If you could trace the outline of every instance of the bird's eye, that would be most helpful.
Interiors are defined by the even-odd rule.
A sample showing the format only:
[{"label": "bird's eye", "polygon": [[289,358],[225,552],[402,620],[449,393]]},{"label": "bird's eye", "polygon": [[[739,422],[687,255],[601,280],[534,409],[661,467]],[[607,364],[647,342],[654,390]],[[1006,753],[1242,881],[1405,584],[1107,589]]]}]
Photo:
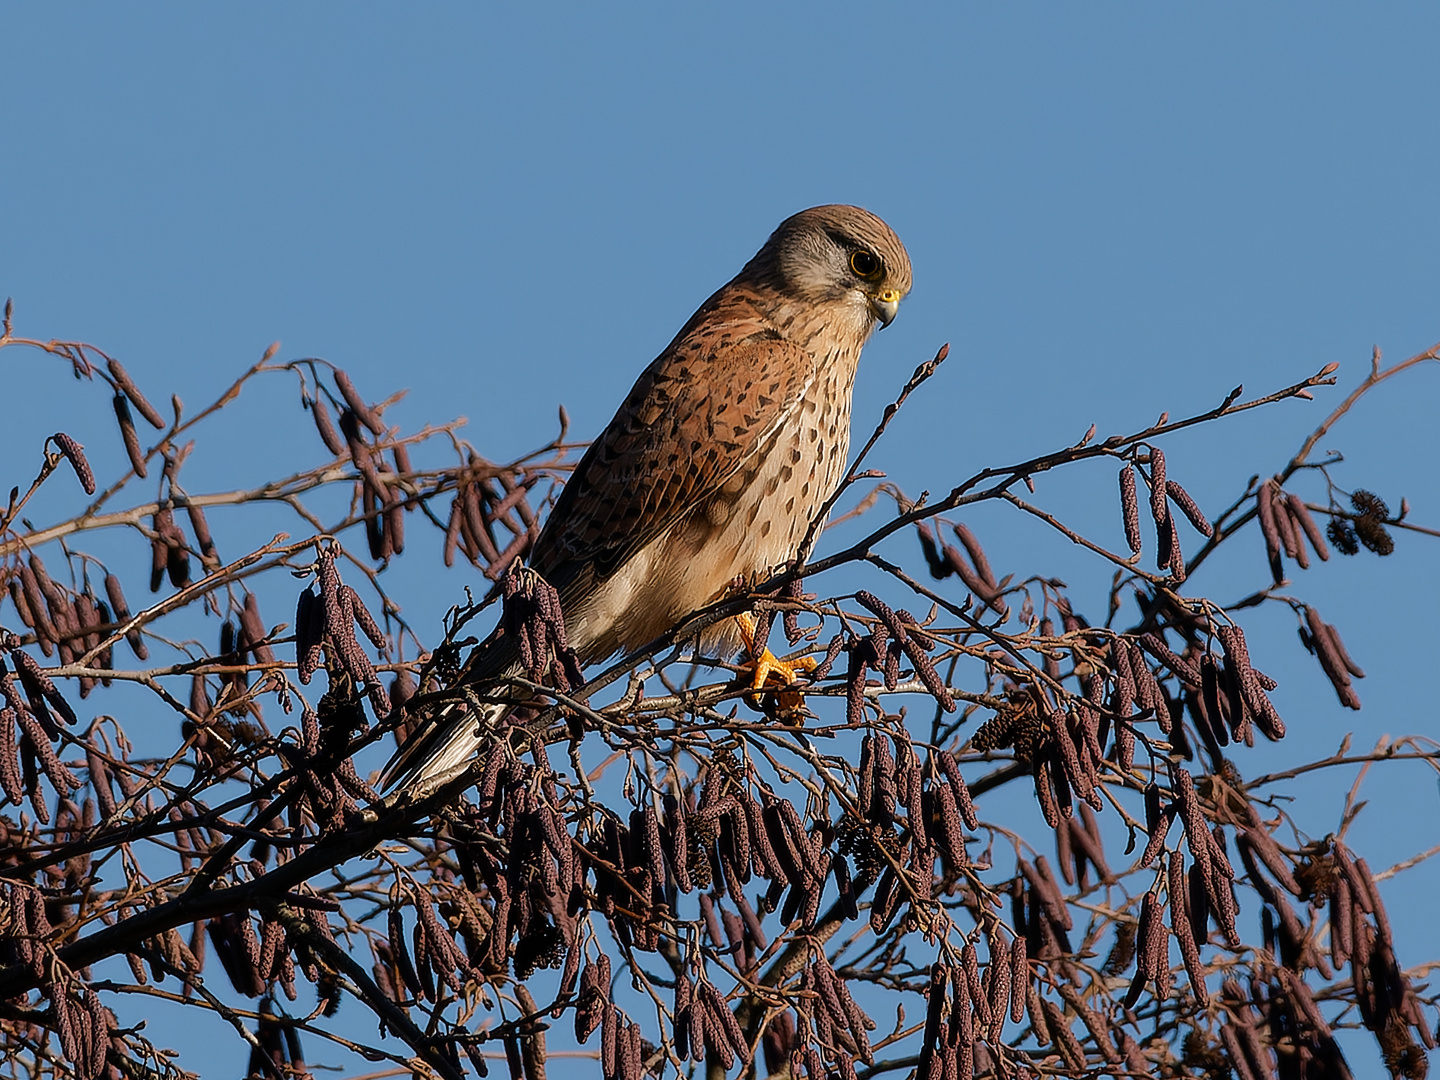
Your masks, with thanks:
[{"label": "bird's eye", "polygon": [[867,280],[877,279],[881,273],[881,266],[879,261],[872,253],[862,250],[857,250],[850,256],[850,265],[853,272],[858,276]]}]

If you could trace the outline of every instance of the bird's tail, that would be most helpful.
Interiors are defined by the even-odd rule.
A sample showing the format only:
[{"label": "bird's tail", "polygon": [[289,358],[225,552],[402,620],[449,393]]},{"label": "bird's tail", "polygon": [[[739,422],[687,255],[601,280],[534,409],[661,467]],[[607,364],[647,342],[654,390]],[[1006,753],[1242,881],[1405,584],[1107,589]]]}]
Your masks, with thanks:
[{"label": "bird's tail", "polygon": [[[488,741],[506,713],[515,707],[514,703],[501,701],[482,702],[472,699],[447,703],[422,720],[422,724],[396,752],[382,773],[381,788],[389,798],[422,796],[459,775]],[[518,675],[520,666],[516,663],[513,673]]]}]

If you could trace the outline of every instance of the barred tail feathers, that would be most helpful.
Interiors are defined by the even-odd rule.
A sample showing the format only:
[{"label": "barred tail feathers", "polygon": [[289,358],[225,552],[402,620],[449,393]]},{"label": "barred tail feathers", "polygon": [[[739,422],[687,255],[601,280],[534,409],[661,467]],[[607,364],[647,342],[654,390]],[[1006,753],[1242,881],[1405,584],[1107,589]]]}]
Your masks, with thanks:
[{"label": "barred tail feathers", "polygon": [[[507,712],[518,702],[494,701],[482,704],[455,701],[442,706],[423,718],[422,723],[397,750],[383,770],[379,788],[391,799],[403,793],[418,797],[454,776],[471,761]],[[497,631],[471,653],[459,681],[482,690],[524,673],[523,665]]]},{"label": "barred tail feathers", "polygon": [[461,702],[446,706],[428,721],[425,729],[417,733],[395,753],[382,774],[381,789],[393,795],[406,790],[418,795],[421,789],[433,788],[456,775],[468,765],[488,739],[488,734],[498,723],[510,706],[501,702],[483,706],[479,712]]}]

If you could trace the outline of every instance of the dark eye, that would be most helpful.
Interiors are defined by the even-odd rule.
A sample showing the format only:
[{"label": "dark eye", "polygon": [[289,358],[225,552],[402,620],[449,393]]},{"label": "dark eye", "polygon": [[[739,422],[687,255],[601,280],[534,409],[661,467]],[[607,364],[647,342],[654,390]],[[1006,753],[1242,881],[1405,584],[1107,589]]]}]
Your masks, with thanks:
[{"label": "dark eye", "polygon": [[881,266],[879,261],[872,253],[862,250],[857,250],[850,256],[850,265],[853,272],[858,276],[864,279],[871,280],[878,278],[881,272]]}]

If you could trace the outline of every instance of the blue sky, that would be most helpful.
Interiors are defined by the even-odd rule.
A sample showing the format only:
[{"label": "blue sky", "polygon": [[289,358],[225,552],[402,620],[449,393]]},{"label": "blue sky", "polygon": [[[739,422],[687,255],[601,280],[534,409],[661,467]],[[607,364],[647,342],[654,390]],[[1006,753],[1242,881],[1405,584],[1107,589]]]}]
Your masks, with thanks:
[{"label": "blue sky", "polygon": [[[277,338],[282,357],[323,356],[348,369],[371,398],[409,389],[389,417],[411,428],[465,414],[468,437],[491,458],[512,457],[550,438],[560,402],[585,437],[600,429],[638,371],[788,213],[819,202],[859,202],[887,218],[909,246],[917,284],[899,319],[868,348],[857,391],[856,428],[866,430],[914,366],[949,340],[952,356],[872,459],[910,493],[1074,442],[1093,421],[1103,435],[1215,405],[1236,383],[1262,393],[1340,361],[1339,388],[1166,442],[1171,471],[1210,509],[1229,504],[1252,474],[1274,472],[1367,368],[1372,343],[1394,361],[1440,341],[1440,91],[1432,67],[1440,13],[1433,5],[792,5],[509,6],[253,5],[8,7],[0,79],[0,291],[14,298],[19,333],[90,341],[119,357],[146,387],[206,402]],[[1281,611],[1251,614],[1252,653],[1277,678],[1292,737],[1240,763],[1251,774],[1322,753],[1352,729],[1360,746],[1384,733],[1440,735],[1429,674],[1437,581],[1434,541],[1406,535],[1391,559],[1333,560],[1296,580],[1367,668],[1363,713],[1344,715]],[[1417,522],[1440,527],[1435,441],[1440,375],[1433,364],[1375,392],[1321,444],[1344,452],[1336,482],[1409,499]],[[44,436],[61,427],[92,445],[114,447],[107,400],[37,356],[5,352],[6,429],[0,447],[6,485],[28,479]],[[218,489],[263,479],[319,448],[290,391],[248,396],[186,471],[191,488]],[[1419,768],[1388,773],[1353,835],[1378,868],[1440,842],[1434,776]],[[1059,573],[1098,611],[1110,573],[1012,514],[986,508],[972,518],[999,568]],[[1111,465],[1042,478],[1038,499],[1105,542],[1120,543]],[[1407,899],[1434,897],[1440,878],[1428,864],[1390,888],[1404,962],[1440,957],[1440,934]],[[1246,536],[1194,582],[1194,592],[1234,600],[1265,580],[1259,536]],[[430,625],[465,583],[426,556],[394,568]],[[1352,772],[1295,785],[1317,836],[1335,823]],[[70,504],[40,501],[37,522]],[[1314,476],[1296,490],[1324,500]]]}]

